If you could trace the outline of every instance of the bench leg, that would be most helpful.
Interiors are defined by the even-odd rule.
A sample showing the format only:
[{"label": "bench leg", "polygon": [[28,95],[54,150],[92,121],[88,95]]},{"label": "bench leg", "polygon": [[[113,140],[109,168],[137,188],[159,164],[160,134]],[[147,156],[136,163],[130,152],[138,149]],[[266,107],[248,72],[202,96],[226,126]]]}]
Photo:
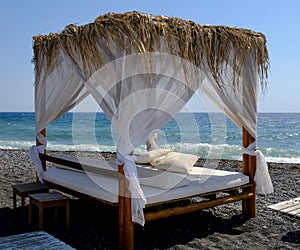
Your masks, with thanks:
[{"label": "bench leg", "polygon": [[13,189],[13,212],[14,218],[12,219],[16,220],[17,216],[17,212],[16,207],[17,207],[16,194]]},{"label": "bench leg", "polygon": [[43,229],[43,216],[44,218],[43,213],[43,207],[41,206],[39,206],[39,228],[40,230]]},{"label": "bench leg", "polygon": [[25,217],[24,218],[25,212],[25,197],[21,197],[21,217],[23,221]]},{"label": "bench leg", "polygon": [[69,209],[70,205],[69,204],[69,200],[67,200],[66,205],[66,227],[68,230],[69,226]]},{"label": "bench leg", "polygon": [[32,204],[30,201],[29,206],[29,224],[32,224],[32,212],[33,206],[32,208]]},{"label": "bench leg", "polygon": [[54,221],[56,225],[58,222],[58,207],[55,207],[54,210]]},{"label": "bench leg", "polygon": [[16,194],[13,190],[13,209],[16,210]]}]

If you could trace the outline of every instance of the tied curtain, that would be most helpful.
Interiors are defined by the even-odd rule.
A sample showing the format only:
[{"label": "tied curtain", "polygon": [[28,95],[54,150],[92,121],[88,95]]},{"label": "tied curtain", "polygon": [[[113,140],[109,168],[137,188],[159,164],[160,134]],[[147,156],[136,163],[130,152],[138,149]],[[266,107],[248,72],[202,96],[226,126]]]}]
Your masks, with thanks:
[{"label": "tied curtain", "polygon": [[[30,152],[42,181],[42,174],[41,163],[37,160],[38,153],[46,147],[46,141],[41,132],[46,126],[70,110],[83,100],[86,96],[91,94],[117,130],[117,160],[119,164],[124,164],[125,174],[129,181],[129,187],[132,199],[132,220],[144,226],[143,208],[147,202],[139,183],[134,158],[131,154],[135,148],[146,141],[151,131],[161,128],[178,113],[196,91],[201,91],[214,101],[239,127],[244,127],[256,138],[257,111],[256,107],[258,83],[258,71],[255,50],[248,54],[244,61],[237,81],[233,71],[233,64],[230,60],[221,64],[222,69],[218,82],[210,71],[206,62],[197,67],[191,63],[175,56],[163,46],[158,47],[155,53],[137,53],[128,40],[124,39],[125,46],[118,45],[112,40],[103,42],[99,37],[97,52],[106,58],[106,64],[100,65],[93,63],[93,57],[86,61],[72,44],[67,48],[61,45],[57,53],[56,59],[50,67],[42,54],[37,55],[39,65],[36,69],[35,90],[36,132],[38,140],[44,145],[31,148]],[[267,194],[272,190],[266,166],[261,167],[264,178],[257,183],[258,187],[263,186],[262,191]],[[255,145],[250,148],[244,149],[244,153],[251,154],[256,154]],[[235,57],[232,49],[231,58]],[[233,87],[233,81],[237,83]]]}]

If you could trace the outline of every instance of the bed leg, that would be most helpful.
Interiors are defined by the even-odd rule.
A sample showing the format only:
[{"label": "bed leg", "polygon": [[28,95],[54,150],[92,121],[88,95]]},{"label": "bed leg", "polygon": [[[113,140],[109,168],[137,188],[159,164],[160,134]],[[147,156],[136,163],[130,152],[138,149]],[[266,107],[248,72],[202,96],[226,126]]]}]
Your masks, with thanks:
[{"label": "bed leg", "polygon": [[252,189],[249,191],[253,193],[253,197],[249,199],[245,200],[242,201],[242,213],[245,214],[246,214],[252,218],[255,218],[256,216],[256,189],[254,184],[254,186],[250,188]]},{"label": "bed leg", "polygon": [[[124,223],[124,229],[125,245],[125,249],[133,249],[134,247],[134,223],[132,222],[131,211],[131,200],[130,196],[125,196],[125,204]],[[128,190],[127,195],[129,194],[130,195],[129,191]]]},{"label": "bed leg", "polygon": [[[121,197],[119,197],[119,228],[118,226],[119,233],[119,237],[118,248],[120,249],[124,249],[124,209],[124,205],[122,204],[123,202]],[[123,208],[121,208],[122,206]]]},{"label": "bed leg", "polygon": [[128,188],[129,184],[128,181],[124,175],[124,170],[123,165],[119,165],[119,168],[118,166],[120,176],[119,177],[119,243],[118,248],[121,249],[133,249],[134,247],[134,223],[132,222],[131,213],[131,203],[130,192]]},{"label": "bed leg", "polygon": [[124,210],[125,206],[124,201],[124,170],[123,165],[119,165],[118,167],[119,177],[119,195],[118,200],[119,198],[119,229],[119,237],[118,248],[120,249],[124,249]]},{"label": "bed leg", "polygon": [[[254,184],[253,185],[250,190],[250,192],[254,194],[253,195],[250,199],[244,200],[242,202],[242,213],[248,215],[252,218],[256,217],[256,188],[254,178],[256,170],[256,156],[252,156],[245,154],[243,154],[243,160],[242,165],[244,174],[249,176],[250,183]],[[243,146],[247,148],[249,144],[250,144],[255,141],[255,140],[245,128],[243,128]]]}]

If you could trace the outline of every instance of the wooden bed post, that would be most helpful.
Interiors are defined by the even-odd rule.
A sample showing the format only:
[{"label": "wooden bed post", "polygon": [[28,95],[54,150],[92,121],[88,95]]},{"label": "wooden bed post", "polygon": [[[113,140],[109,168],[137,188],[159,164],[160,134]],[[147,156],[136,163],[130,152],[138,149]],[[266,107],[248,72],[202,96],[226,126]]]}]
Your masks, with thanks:
[{"label": "wooden bed post", "polygon": [[132,222],[131,211],[131,195],[129,189],[129,182],[127,178],[125,177],[124,172],[124,165],[118,165],[119,179],[119,234],[119,243],[118,248],[121,249],[133,249],[134,247],[134,223]]},{"label": "wooden bed post", "polygon": [[[253,195],[250,199],[244,200],[242,202],[242,211],[244,214],[248,214],[252,218],[256,217],[256,189],[254,179],[255,174],[256,170],[256,156],[252,156],[245,154],[243,154],[242,170],[244,174],[249,176],[250,183],[254,185],[251,189],[252,193],[253,191]],[[247,148],[249,144],[250,144],[255,141],[255,140],[251,134],[244,128],[243,129],[243,147]]]},{"label": "wooden bed post", "polygon": [[[41,158],[43,170],[45,171],[46,169],[46,161],[42,159]],[[41,132],[41,133],[45,138],[46,136],[46,129],[43,129]],[[36,136],[36,146],[42,145]],[[36,180],[38,183],[38,177],[36,172]],[[46,155],[46,150],[44,152]]]}]

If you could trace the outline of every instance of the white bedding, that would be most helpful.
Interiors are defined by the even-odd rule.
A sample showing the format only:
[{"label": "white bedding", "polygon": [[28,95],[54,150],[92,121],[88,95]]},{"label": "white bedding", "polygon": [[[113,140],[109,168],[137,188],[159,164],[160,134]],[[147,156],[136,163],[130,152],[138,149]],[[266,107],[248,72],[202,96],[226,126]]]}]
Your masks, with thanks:
[{"label": "white bedding", "polygon": [[[141,185],[147,200],[147,204],[157,203],[172,200],[223,189],[235,187],[249,183],[249,177],[239,172],[232,172],[198,167],[194,167],[188,176],[183,175],[184,181],[184,185],[177,187],[168,190],[164,189]],[[44,180],[51,182],[90,196],[114,203],[118,203],[118,180],[116,179],[92,174],[88,174],[81,172],[53,167],[49,167],[44,173]],[[85,164],[93,162],[97,165],[104,161],[92,159],[91,161],[81,158],[80,162]],[[109,164],[105,167],[114,165],[116,164]]]}]

